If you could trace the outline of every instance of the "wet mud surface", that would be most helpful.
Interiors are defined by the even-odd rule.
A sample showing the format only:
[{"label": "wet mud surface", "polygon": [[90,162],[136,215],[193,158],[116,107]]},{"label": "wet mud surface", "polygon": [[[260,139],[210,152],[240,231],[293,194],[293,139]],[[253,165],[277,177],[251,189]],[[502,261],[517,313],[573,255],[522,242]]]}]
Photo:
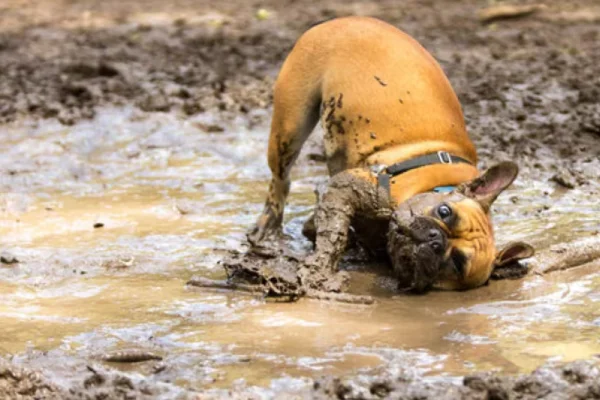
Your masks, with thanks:
[{"label": "wet mud surface", "polygon": [[[595,1],[546,2],[546,9],[518,19],[481,24],[476,11],[488,3],[469,1],[415,2],[277,2],[217,4],[201,1],[7,1],[0,4],[0,326],[0,396],[35,398],[178,398],[211,397],[270,398],[281,392],[328,398],[443,398],[532,398],[552,391],[566,398],[598,398],[596,354],[600,353],[600,265],[594,260],[576,269],[491,282],[488,286],[466,292],[432,292],[424,296],[398,294],[385,268],[346,254],[341,267],[349,278],[349,293],[375,298],[374,305],[303,299],[294,303],[267,303],[261,294],[186,286],[193,276],[216,280],[228,278],[219,262],[232,251],[246,252],[245,234],[260,213],[269,177],[265,156],[273,82],[281,62],[300,33],[317,21],[340,15],[359,14],[380,17],[411,33],[438,59],[459,96],[483,168],[508,158],[522,166],[518,180],[493,206],[498,244],[521,240],[564,256],[563,242],[597,239],[600,157],[600,11]],[[301,234],[302,225],[312,212],[315,186],[327,176],[317,133],[295,167],[285,227],[294,255],[308,251],[312,245]],[[545,363],[581,360],[588,362],[540,369],[531,376],[521,376]]]},{"label": "wet mud surface", "polygon": [[[408,370],[385,371],[378,377],[359,378],[325,377],[306,382],[302,388],[286,389],[269,394],[273,396],[312,399],[420,399],[425,398],[478,400],[483,399],[537,399],[541,398],[590,399],[600,399],[600,362],[596,360],[575,362],[563,365],[552,364],[540,367],[528,375],[505,377],[490,373],[481,373],[465,376],[461,383],[438,382],[434,383],[425,383],[414,377]],[[213,390],[196,393],[178,393],[135,380],[125,375],[99,367],[87,366],[88,376],[80,383],[67,390],[59,388],[48,382],[38,373],[25,369],[10,366],[0,358],[0,393],[5,398],[76,399],[150,399],[165,396],[182,399],[263,398],[270,395],[245,388],[234,390]]]}]

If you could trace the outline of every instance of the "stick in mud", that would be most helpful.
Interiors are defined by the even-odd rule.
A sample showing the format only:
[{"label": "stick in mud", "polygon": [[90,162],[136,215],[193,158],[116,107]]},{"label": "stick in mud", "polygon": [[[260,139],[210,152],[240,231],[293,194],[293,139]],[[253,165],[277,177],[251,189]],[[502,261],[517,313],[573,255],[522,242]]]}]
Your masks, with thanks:
[{"label": "stick in mud", "polygon": [[153,360],[162,360],[163,357],[151,352],[143,350],[137,349],[130,349],[128,350],[120,350],[107,353],[101,356],[102,361],[110,362],[127,363],[133,363],[146,361]]},{"label": "stick in mud", "polygon": [[307,298],[321,300],[326,300],[344,303],[353,304],[360,304],[369,305],[374,304],[374,300],[371,296],[353,295],[345,293],[339,293],[327,292],[312,290],[307,290],[305,297]]},{"label": "stick in mud", "polygon": [[[267,290],[264,286],[256,285],[234,283],[223,280],[214,280],[202,277],[192,277],[186,284],[197,287],[232,290],[260,294],[267,294]],[[341,293],[333,293],[313,290],[309,290],[305,293],[304,297],[312,299],[332,301],[351,304],[362,304],[369,305],[374,303],[374,299],[370,296],[364,296]],[[296,297],[284,296],[289,301],[296,301],[300,296]]]},{"label": "stick in mud", "polygon": [[230,282],[226,280],[215,280],[202,277],[192,277],[187,283],[187,285],[198,287],[208,288],[215,289],[222,289],[239,291],[258,294],[266,294],[267,292],[266,287],[259,285],[243,284]]},{"label": "stick in mud", "polygon": [[555,271],[563,270],[576,267],[596,260],[600,260],[600,235],[593,236],[571,242],[554,245],[547,249],[540,251],[532,258],[528,262],[529,267],[532,272],[538,274],[546,274]]}]

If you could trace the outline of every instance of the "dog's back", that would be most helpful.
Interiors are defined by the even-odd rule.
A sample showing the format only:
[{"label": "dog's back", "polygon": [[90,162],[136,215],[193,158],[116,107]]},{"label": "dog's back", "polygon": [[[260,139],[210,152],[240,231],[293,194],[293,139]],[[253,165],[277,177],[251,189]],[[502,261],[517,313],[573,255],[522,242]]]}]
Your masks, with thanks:
[{"label": "dog's back", "polygon": [[[433,57],[412,38],[389,24],[372,18],[360,17],[347,17],[328,21],[313,27],[302,35],[283,64],[274,89],[274,106],[268,150],[268,160],[272,175],[264,210],[249,238],[252,243],[257,243],[280,226],[290,185],[289,173],[306,140],[320,119],[326,131],[324,137],[327,162],[331,176],[347,169],[377,164],[390,165],[424,155],[444,151],[476,165],[476,152],[466,132],[460,104],[444,73]],[[390,195],[398,202],[426,189],[428,180],[409,172],[391,183]],[[456,180],[461,182],[473,178],[477,171],[463,164],[452,167]],[[433,167],[429,174],[445,176],[448,171],[444,168]]]},{"label": "dog's back", "polygon": [[475,150],[467,135],[459,101],[439,65],[421,45],[405,33],[382,21],[364,17],[350,17],[327,21],[308,30],[298,41],[283,66],[276,87],[275,98],[282,97],[288,109],[303,104],[313,111],[317,106],[325,132],[325,148],[331,175],[352,167],[376,164],[390,164],[422,154],[424,149],[440,148],[469,159],[476,159]]}]

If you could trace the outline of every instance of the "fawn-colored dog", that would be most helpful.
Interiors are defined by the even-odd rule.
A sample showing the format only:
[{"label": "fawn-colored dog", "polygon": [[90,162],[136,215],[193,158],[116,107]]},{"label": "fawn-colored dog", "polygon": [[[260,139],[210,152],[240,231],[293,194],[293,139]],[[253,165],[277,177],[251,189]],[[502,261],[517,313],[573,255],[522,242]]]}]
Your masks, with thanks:
[{"label": "fawn-colored dog", "polygon": [[331,20],[313,27],[302,35],[282,66],[274,91],[274,109],[268,148],[268,161],[272,175],[264,211],[248,237],[254,246],[280,231],[286,198],[288,194],[290,170],[304,143],[320,118],[325,131],[324,142],[328,169],[331,177],[327,191],[319,201],[314,217],[315,251],[305,261],[310,268],[335,268],[346,247],[350,228],[374,251],[386,250],[402,285],[421,292],[434,285],[449,289],[473,288],[486,283],[495,267],[533,255],[533,249],[525,243],[512,243],[500,252],[496,250],[489,208],[496,198],[517,177],[518,169],[514,163],[503,162],[481,173],[476,169],[477,156],[474,146],[468,136],[460,104],[445,74],[431,55],[411,37],[391,25],[372,18],[349,17]]}]

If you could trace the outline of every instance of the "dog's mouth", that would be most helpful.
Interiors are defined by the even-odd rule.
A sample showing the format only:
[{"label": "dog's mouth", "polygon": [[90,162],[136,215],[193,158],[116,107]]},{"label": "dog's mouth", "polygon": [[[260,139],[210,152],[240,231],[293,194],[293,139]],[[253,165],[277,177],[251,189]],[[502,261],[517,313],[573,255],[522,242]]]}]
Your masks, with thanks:
[{"label": "dog's mouth", "polygon": [[429,217],[413,216],[407,222],[396,218],[392,219],[388,236],[388,251],[399,285],[400,289],[421,293],[431,288],[438,280],[444,264],[444,257],[448,243],[448,236],[437,223]]}]

